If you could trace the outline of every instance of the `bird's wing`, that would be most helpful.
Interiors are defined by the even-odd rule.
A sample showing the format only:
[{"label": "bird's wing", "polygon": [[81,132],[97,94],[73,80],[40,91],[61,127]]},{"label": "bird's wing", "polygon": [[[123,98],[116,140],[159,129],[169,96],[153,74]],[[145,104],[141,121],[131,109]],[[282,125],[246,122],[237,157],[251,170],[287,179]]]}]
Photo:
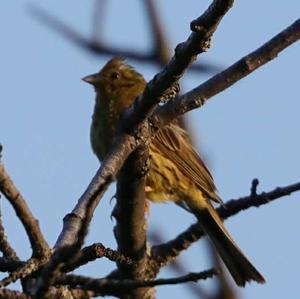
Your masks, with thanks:
[{"label": "bird's wing", "polygon": [[222,201],[216,193],[216,188],[212,176],[204,163],[194,149],[186,132],[176,124],[169,124],[160,130],[152,141],[152,145],[158,149],[165,157],[175,163],[179,169],[187,178],[191,179],[208,198],[214,201],[222,204]]}]

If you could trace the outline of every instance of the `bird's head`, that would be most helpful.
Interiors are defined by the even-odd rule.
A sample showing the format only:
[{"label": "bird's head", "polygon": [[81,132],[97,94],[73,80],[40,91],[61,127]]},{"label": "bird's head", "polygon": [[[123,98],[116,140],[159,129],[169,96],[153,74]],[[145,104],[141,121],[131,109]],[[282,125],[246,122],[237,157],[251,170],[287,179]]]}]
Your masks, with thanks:
[{"label": "bird's head", "polygon": [[97,73],[82,78],[82,80],[94,86],[96,92],[100,94],[101,98],[110,100],[118,97],[122,99],[129,97],[131,102],[144,90],[146,82],[141,74],[139,73],[132,67],[125,62],[123,58],[117,57],[107,62],[105,66]]}]

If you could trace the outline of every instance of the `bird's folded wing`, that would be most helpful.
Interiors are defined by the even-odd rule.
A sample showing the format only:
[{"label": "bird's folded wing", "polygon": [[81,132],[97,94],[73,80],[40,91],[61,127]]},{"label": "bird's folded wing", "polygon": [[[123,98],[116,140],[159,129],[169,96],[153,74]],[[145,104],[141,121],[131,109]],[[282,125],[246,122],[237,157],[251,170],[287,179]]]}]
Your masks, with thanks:
[{"label": "bird's folded wing", "polygon": [[168,159],[175,163],[178,168],[188,179],[192,180],[199,189],[210,199],[221,204],[223,202],[216,193],[216,188],[212,176],[204,163],[194,149],[186,132],[176,124],[169,124],[160,130],[153,140],[152,145],[157,149]]}]

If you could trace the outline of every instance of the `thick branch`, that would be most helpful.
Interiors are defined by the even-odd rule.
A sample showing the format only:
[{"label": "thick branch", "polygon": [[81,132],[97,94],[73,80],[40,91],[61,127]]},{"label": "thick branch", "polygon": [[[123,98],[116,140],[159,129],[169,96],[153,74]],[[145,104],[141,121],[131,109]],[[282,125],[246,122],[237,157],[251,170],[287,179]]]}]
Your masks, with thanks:
[{"label": "thick branch", "polygon": [[298,20],[281,32],[255,51],[247,55],[222,72],[214,76],[210,79],[184,95],[178,97],[173,101],[171,101],[164,106],[159,108],[157,114],[165,122],[169,122],[180,115],[186,113],[186,112],[200,107],[205,104],[207,100],[231,86],[238,81],[251,73],[269,61],[277,57],[278,54],[293,43],[299,40],[300,36],[300,18]]},{"label": "thick branch", "polygon": [[[146,258],[146,224],[144,216],[145,212],[145,180],[149,165],[148,154],[148,148],[144,146],[134,151],[126,161],[119,174],[117,188],[117,202],[113,214],[117,221],[117,224],[114,230],[115,235],[118,245],[118,249],[121,253],[135,261],[135,264],[127,265],[118,263],[118,267],[122,278],[127,279],[146,279],[145,272]],[[123,295],[122,298],[150,298],[146,293],[150,294],[147,289],[138,289]]]},{"label": "thick branch", "polygon": [[18,217],[22,223],[24,227],[30,242],[33,252],[33,257],[43,257],[49,253],[49,247],[41,232],[38,222],[34,217],[29,208],[25,200],[14,184],[12,180],[9,176],[5,169],[4,165],[0,161],[0,190],[6,197],[13,207]]},{"label": "thick branch", "polygon": [[109,185],[115,177],[122,165],[124,161],[137,145],[135,138],[127,134],[123,134],[117,138],[110,152],[104,161],[84,193],[80,198],[72,213],[67,215],[64,219],[64,224],[63,229],[56,243],[55,248],[71,245],[77,240],[78,233],[85,217],[88,201],[92,201],[91,212],[93,212],[103,195]]},{"label": "thick branch", "polygon": [[130,118],[127,116],[127,127],[131,128],[152,114],[154,109],[159,103],[161,98],[166,90],[168,90],[177,84],[179,80],[183,75],[192,62],[196,59],[197,55],[203,52],[207,51],[211,36],[215,31],[222,18],[231,7],[234,0],[215,0],[205,12],[197,19],[190,24],[193,31],[186,41],[178,45],[175,50],[175,54],[168,64],[164,68],[161,72],[156,75],[147,85],[143,94],[135,104],[135,109],[131,111]]},{"label": "thick branch", "polygon": [[83,218],[81,226],[79,228],[77,237],[73,244],[68,246],[64,246],[57,249],[47,264],[43,269],[37,281],[36,286],[35,294],[37,298],[50,298],[49,295],[50,287],[56,279],[60,274],[64,265],[70,264],[71,261],[75,260],[77,255],[79,254],[84,242],[84,240],[87,235],[90,222],[92,218],[93,212],[95,207],[94,204],[94,198],[92,197],[87,199],[85,214]]},{"label": "thick branch", "polygon": [[[200,239],[204,234],[200,226],[196,223],[197,224],[192,225],[185,231],[172,240],[164,244],[157,245],[152,247],[152,261],[151,266],[159,269],[167,264],[171,262],[179,255],[181,251],[186,249],[196,241]],[[241,211],[245,210],[251,207],[258,207],[262,205],[267,204],[276,199],[289,195],[294,192],[300,191],[300,183],[296,183],[285,187],[279,187],[269,192],[263,192],[258,195],[254,196],[249,196],[234,200],[228,201],[225,205],[218,208],[217,210],[220,215],[224,220],[230,217],[235,215]]]}]

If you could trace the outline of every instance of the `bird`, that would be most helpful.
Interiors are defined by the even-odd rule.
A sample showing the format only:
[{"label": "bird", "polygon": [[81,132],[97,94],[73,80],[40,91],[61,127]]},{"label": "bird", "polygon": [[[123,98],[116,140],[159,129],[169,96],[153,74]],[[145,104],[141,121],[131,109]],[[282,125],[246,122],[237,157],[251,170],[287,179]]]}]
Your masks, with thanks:
[{"label": "bird", "polygon": [[[148,199],[154,202],[172,201],[179,205],[186,206],[196,217],[202,229],[209,238],[238,286],[244,287],[246,282],[255,281],[262,284],[266,280],[244,254],[232,238],[214,207],[213,202],[222,203],[217,191],[212,175],[199,155],[193,147],[187,132],[179,126],[178,122],[174,121],[160,129],[151,141],[149,147],[150,165],[146,180],[145,194]],[[121,57],[115,57],[108,61],[100,71],[94,74],[86,76],[82,80],[92,85],[96,91],[96,96],[90,133],[91,146],[93,151],[101,163],[109,150],[116,135],[119,121],[124,113],[144,91],[147,83],[142,74],[138,72]]]}]

